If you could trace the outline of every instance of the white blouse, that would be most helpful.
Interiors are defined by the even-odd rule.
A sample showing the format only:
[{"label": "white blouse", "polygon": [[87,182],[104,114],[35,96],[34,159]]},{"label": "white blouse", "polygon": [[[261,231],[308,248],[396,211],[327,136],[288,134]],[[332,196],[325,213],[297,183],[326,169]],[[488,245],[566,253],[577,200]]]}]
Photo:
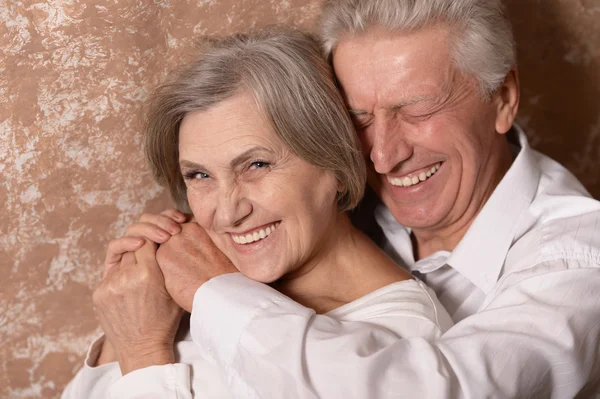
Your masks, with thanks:
[{"label": "white blouse", "polygon": [[[154,399],[223,398],[244,397],[237,392],[235,396],[230,393],[224,380],[224,374],[199,351],[188,331],[184,338],[176,344],[176,357],[179,363],[144,368],[122,376],[118,363],[114,362],[96,367],[93,366],[99,354],[104,337],[97,340],[92,344],[83,367],[67,387],[62,395],[62,399],[134,399]],[[340,326],[350,322],[361,322],[371,324],[375,332],[361,340],[345,343],[338,349],[343,352],[349,349],[346,345],[351,345],[355,351],[372,352],[373,341],[392,341],[402,338],[417,337],[430,342],[440,337],[452,324],[450,317],[439,303],[434,293],[420,281],[411,279],[390,284],[367,295],[333,310],[322,316],[333,326]],[[349,364],[346,376],[352,379],[354,374],[361,372]],[[276,340],[277,331],[264,331],[266,340],[270,334]],[[269,381],[268,373],[263,385],[282,382],[277,380]],[[235,314],[223,314],[224,319],[235,319]],[[233,274],[228,278],[246,279],[240,274]],[[285,337],[280,345],[294,345],[294,342],[286,342]],[[326,336],[322,345],[328,345]],[[310,368],[304,372],[311,374]]]}]

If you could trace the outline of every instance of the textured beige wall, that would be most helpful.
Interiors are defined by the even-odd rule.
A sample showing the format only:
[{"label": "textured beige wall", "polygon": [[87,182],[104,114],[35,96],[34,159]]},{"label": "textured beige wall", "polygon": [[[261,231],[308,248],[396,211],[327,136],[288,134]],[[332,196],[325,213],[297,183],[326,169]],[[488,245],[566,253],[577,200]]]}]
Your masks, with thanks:
[{"label": "textured beige wall", "polygon": [[[318,11],[320,0],[59,0],[33,1],[0,0],[0,210],[0,398],[48,398],[57,396],[79,366],[90,339],[99,332],[92,310],[91,293],[99,280],[106,241],[119,235],[145,210],[160,210],[168,204],[165,195],[146,172],[140,149],[141,138],[138,117],[142,100],[168,69],[175,65],[196,34],[225,33],[273,22],[288,22],[310,27]],[[535,145],[564,163],[576,173],[596,197],[600,197],[600,41],[600,0],[511,0],[509,4],[519,42],[523,97],[520,121],[528,129]]]}]

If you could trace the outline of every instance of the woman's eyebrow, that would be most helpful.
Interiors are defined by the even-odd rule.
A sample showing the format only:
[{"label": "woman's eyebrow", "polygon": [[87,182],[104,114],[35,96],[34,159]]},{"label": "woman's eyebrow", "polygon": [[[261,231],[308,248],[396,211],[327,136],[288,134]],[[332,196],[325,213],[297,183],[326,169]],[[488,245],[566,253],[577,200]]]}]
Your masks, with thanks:
[{"label": "woman's eyebrow", "polygon": [[265,147],[259,146],[255,146],[245,151],[233,159],[230,164],[232,168],[234,168],[241,164],[245,162],[250,158],[252,158],[253,154],[257,152],[268,152],[268,151]]},{"label": "woman's eyebrow", "polygon": [[204,166],[200,164],[190,161],[184,160],[182,160],[179,162],[180,168],[189,169],[200,169],[205,170],[208,169]]},{"label": "woman's eyebrow", "polygon": [[[260,146],[255,146],[245,151],[234,158],[230,163],[233,168],[243,163],[249,159],[257,152],[268,152],[269,150],[264,147]],[[201,164],[194,162],[186,160],[182,160],[179,162],[180,168],[191,169],[196,169],[207,170],[210,169]]]}]

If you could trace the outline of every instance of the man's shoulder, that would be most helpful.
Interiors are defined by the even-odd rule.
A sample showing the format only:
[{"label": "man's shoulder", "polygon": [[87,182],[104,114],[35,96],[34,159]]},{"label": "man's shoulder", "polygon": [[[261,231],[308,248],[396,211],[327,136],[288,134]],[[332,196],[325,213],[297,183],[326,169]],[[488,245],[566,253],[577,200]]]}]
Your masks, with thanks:
[{"label": "man's shoulder", "polygon": [[507,255],[507,266],[518,264],[524,267],[555,259],[573,259],[586,260],[600,264],[600,201],[592,198],[579,181],[564,167],[547,156],[536,152],[535,156],[542,172],[540,178],[538,189],[527,210],[521,217],[513,243]]}]

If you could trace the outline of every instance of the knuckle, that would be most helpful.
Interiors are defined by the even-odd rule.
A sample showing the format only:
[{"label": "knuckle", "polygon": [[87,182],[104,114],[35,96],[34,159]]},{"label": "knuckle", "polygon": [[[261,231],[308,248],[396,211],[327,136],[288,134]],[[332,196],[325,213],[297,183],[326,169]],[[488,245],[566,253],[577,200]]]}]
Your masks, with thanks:
[{"label": "knuckle", "polygon": [[145,269],[141,269],[136,273],[123,279],[122,284],[127,287],[131,290],[135,290],[135,289],[148,286],[152,279],[150,273]]},{"label": "knuckle", "polygon": [[162,245],[157,249],[156,255],[156,259],[160,264],[160,262],[165,260],[166,258],[166,254],[165,247],[166,246]]},{"label": "knuckle", "polygon": [[95,290],[92,294],[92,300],[93,304],[97,306],[102,304],[103,302],[104,304],[105,296],[105,291],[103,286],[101,286]]},{"label": "knuckle", "polygon": [[159,265],[164,266],[168,264],[170,260],[170,252],[165,246],[161,245],[158,249],[156,253],[156,260]]},{"label": "knuckle", "polygon": [[165,215],[175,215],[179,214],[179,211],[175,208],[168,208],[162,213]]},{"label": "knuckle", "polygon": [[145,212],[140,216],[139,221],[144,221],[150,219],[152,216],[152,214]]},{"label": "knuckle", "polygon": [[114,251],[115,247],[119,244],[119,239],[113,239],[108,242],[107,249],[109,251]]}]

